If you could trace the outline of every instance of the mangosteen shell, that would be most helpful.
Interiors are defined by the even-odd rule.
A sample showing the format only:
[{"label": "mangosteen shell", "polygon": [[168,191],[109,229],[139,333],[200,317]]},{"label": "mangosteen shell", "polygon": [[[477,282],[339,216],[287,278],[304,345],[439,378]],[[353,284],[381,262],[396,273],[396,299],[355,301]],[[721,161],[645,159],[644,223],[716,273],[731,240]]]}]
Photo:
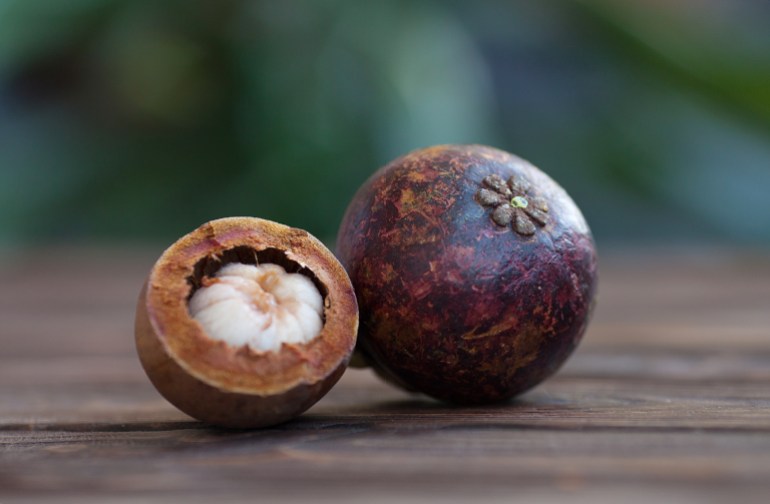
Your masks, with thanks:
[{"label": "mangosteen shell", "polygon": [[[355,344],[358,322],[357,302],[350,280],[339,262],[321,242],[305,231],[262,219],[250,217],[230,217],[209,222],[181,238],[167,249],[154,265],[140,294],[135,319],[135,341],[141,363],[154,386],[168,401],[187,414],[212,425],[231,428],[250,428],[270,426],[292,419],[317,402],[338,380],[345,370]],[[256,352],[247,347],[235,347],[208,337],[200,324],[189,315],[188,301],[204,273],[211,273],[224,264],[227,257],[240,256],[243,262],[257,263],[260,254],[280,259],[276,262],[310,275],[324,297],[323,328],[318,336],[306,344],[284,344],[279,352]]]}]

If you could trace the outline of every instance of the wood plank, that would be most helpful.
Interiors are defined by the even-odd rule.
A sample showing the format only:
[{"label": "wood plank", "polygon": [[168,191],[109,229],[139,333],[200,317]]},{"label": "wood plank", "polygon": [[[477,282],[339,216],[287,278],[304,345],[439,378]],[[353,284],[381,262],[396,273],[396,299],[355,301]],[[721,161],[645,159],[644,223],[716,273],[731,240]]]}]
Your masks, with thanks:
[{"label": "wood plank", "polygon": [[456,408],[394,389],[366,371],[350,370],[326,398],[297,420],[275,428],[252,431],[226,431],[205,427],[175,410],[152,389],[134,354],[131,330],[135,295],[156,252],[131,250],[66,249],[25,253],[4,264],[0,309],[0,502],[5,502],[202,501],[225,498],[232,501],[394,501],[456,502],[525,500],[529,502],[683,502],[770,502],[770,256],[749,252],[687,253],[683,251],[611,254],[603,261],[600,305],[585,342],[559,374],[512,403],[492,407]]},{"label": "wood plank", "polygon": [[[688,378],[678,378],[665,371],[648,377],[621,376],[614,380],[583,373],[589,363],[577,357],[575,366],[510,405],[459,410],[390,388],[365,371],[350,371],[332,393],[302,418],[283,426],[259,431],[232,432],[208,429],[176,412],[130,371],[130,362],[116,362],[114,366],[74,366],[82,370],[63,382],[39,380],[29,385],[40,397],[21,391],[27,402],[8,401],[11,391],[2,388],[0,396],[17,407],[15,412],[2,403],[4,414],[0,436],[4,460],[23,460],[24,464],[0,465],[5,491],[87,491],[129,493],[136,481],[152,491],[207,492],[223,486],[246,492],[277,485],[342,486],[348,479],[375,484],[381,478],[412,486],[414,479],[440,486],[442,482],[462,481],[493,486],[538,486],[569,476],[592,488],[617,480],[645,484],[669,484],[718,486],[744,484],[759,492],[770,479],[770,397],[764,378],[738,372],[741,360],[735,358],[735,380],[707,387]],[[681,371],[698,363],[685,357],[675,365]],[[123,381],[108,372],[109,368],[124,369]],[[635,357],[613,353],[602,358],[628,360]],[[53,403],[43,398],[60,398]]]}]

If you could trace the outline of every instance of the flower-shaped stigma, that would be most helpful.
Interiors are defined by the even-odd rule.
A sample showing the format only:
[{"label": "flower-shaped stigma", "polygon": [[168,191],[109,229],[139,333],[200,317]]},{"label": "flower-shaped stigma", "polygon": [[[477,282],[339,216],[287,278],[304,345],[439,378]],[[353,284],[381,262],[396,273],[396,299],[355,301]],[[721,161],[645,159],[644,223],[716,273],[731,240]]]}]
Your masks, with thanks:
[{"label": "flower-shaped stigma", "polygon": [[536,230],[536,224],[542,227],[548,222],[548,206],[544,199],[533,194],[531,185],[524,179],[520,177],[511,177],[507,182],[498,175],[493,174],[484,178],[482,182],[484,186],[477,193],[477,200],[482,206],[494,208],[491,214],[492,221],[499,226],[504,227],[510,225],[517,233],[527,236],[533,235]]}]

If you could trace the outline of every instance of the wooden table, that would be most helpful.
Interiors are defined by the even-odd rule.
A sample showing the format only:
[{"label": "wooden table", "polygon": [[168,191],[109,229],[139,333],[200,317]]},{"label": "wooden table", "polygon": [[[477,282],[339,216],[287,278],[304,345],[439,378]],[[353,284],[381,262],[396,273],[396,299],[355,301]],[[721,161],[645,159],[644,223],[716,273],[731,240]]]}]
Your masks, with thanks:
[{"label": "wooden table", "polygon": [[0,502],[205,502],[224,501],[393,502],[398,500],[428,502],[514,501],[541,502],[770,502],[770,254],[716,250],[602,251],[599,304],[584,343],[559,374],[513,403],[494,407],[457,409],[391,388],[365,371],[349,371],[328,396],[298,420],[272,429],[234,432],[208,428],[178,412],[157,394],[145,376],[134,353],[132,335],[134,301],[144,277],[160,250],[87,248],[5,253],[0,260]]}]

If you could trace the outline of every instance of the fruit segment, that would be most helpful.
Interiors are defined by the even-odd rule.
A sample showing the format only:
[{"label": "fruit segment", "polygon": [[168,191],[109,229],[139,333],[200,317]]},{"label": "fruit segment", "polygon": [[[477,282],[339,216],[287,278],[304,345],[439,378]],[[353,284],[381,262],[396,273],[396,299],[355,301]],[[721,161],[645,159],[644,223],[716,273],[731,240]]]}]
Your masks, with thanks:
[{"label": "fruit segment", "polygon": [[203,282],[204,286],[197,290],[190,300],[189,307],[191,316],[200,323],[209,337],[237,347],[246,346],[257,352],[278,352],[284,343],[307,343],[320,334],[322,325],[323,298],[310,279],[298,273],[287,273],[283,267],[275,264],[250,265],[237,263],[232,263],[223,267],[212,277],[207,277]]}]

